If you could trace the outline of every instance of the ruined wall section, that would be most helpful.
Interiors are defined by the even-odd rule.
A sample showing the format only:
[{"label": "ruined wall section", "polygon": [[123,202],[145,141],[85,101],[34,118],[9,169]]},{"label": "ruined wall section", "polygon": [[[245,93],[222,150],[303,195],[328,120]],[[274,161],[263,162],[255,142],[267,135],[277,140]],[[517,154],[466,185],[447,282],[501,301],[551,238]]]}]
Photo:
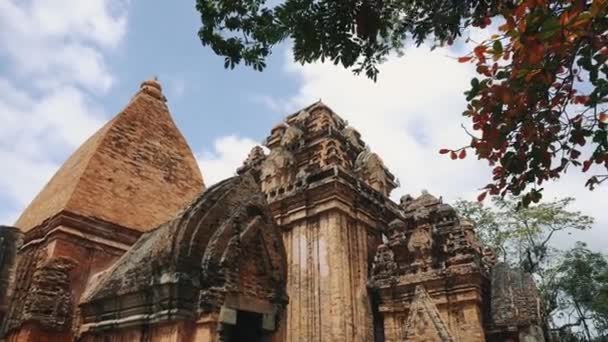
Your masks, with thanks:
[{"label": "ruined wall section", "polygon": [[541,316],[539,294],[531,274],[527,274],[520,270],[512,269],[505,263],[499,263],[492,269],[492,292],[491,301],[492,321],[494,325],[501,326],[515,326],[523,324],[527,324],[532,321],[538,321]]},{"label": "ruined wall section", "polygon": [[486,341],[484,314],[487,310],[490,268],[493,262],[492,255],[485,252],[483,246],[477,241],[472,224],[459,220],[453,208],[426,192],[415,199],[407,195],[402,198],[401,205],[404,214],[402,219],[391,222],[386,230],[387,241],[378,247],[373,265],[370,287],[379,295],[379,310],[384,320],[384,336],[386,342],[411,341],[445,341],[480,342]]},{"label": "ruined wall section", "polygon": [[70,273],[78,263],[73,260],[65,257],[61,257],[51,259],[45,262],[34,271],[31,287],[28,295],[23,303],[22,321],[37,321],[43,328],[62,330],[69,329],[72,322],[72,312],[74,304],[74,298],[70,286]]},{"label": "ruined wall section", "polygon": [[[92,279],[80,307],[82,311],[82,323],[79,333],[82,338],[95,341],[104,337],[111,341],[129,338],[158,341],[231,341],[231,336],[248,321],[239,313],[245,312],[257,314],[261,321],[255,323],[260,334],[270,339],[282,323],[281,318],[288,301],[285,291],[287,279],[285,253],[280,230],[275,224],[255,176],[247,173],[220,182],[198,196],[187,209],[177,215],[174,219],[147,233],[120,259],[109,269]],[[141,336],[132,330],[133,326],[140,327]],[[161,331],[163,326],[167,326],[168,338]],[[183,329],[177,326],[183,322]]]},{"label": "ruined wall section", "polygon": [[0,333],[2,330],[2,324],[12,297],[13,288],[15,280],[15,275],[17,263],[17,257],[18,251],[23,242],[23,234],[19,229],[12,227],[0,226]]},{"label": "ruined wall section", "polygon": [[542,328],[544,316],[538,290],[531,274],[524,272],[520,269],[512,268],[506,263],[499,263],[493,267],[491,281],[491,303],[488,328],[491,338],[497,340],[503,336],[519,337],[520,340],[531,341],[544,341]]},{"label": "ruined wall section", "polygon": [[[79,324],[78,303],[81,295],[90,276],[106,268],[122,254],[124,250],[97,243],[89,240],[62,233],[59,231],[70,228],[60,224],[51,238],[40,241],[34,240],[27,243],[20,249],[15,276],[15,284],[12,299],[8,308],[4,328],[8,341],[37,341],[46,339],[55,340],[71,340]],[[47,224],[58,224],[52,221]]]}]

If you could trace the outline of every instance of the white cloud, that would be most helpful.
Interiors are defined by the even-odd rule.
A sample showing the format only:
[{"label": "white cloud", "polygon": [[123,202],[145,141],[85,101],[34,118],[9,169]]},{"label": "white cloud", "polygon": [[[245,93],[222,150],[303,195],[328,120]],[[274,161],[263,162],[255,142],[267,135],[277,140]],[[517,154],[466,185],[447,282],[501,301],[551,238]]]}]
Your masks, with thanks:
[{"label": "white cloud", "polygon": [[262,94],[256,94],[251,96],[251,101],[255,103],[262,104],[273,112],[284,115],[286,113],[288,113],[298,106],[298,103],[291,99],[278,99],[268,95]]},{"label": "white cloud", "polygon": [[0,128],[0,165],[3,165],[3,173],[4,177],[0,178],[0,194],[11,200],[15,209],[22,209],[50,178],[59,166],[58,162],[53,156],[53,152],[57,151],[64,157],[63,153],[74,149],[102,124],[101,115],[95,109],[95,104],[89,102],[83,93],[71,87],[59,88],[35,98],[25,91],[15,88],[10,81],[0,78],[0,120],[3,124]]},{"label": "white cloud", "polygon": [[3,174],[10,175],[10,181],[4,181],[0,182],[0,192],[7,195],[21,206],[28,203],[33,197],[51,177],[59,165],[49,160],[38,159],[22,158],[16,153],[0,149],[0,164],[3,165]]},{"label": "white cloud", "polygon": [[196,156],[206,185],[208,187],[224,179],[234,175],[237,168],[241,166],[244,161],[253,147],[260,144],[249,138],[240,137],[235,135],[230,135],[218,138],[214,142],[212,150],[204,150]]},{"label": "white cloud", "polygon": [[[441,48],[431,52],[426,48],[409,48],[403,58],[391,58],[382,66],[378,82],[374,83],[363,76],[353,76],[351,72],[329,63],[301,66],[288,59],[286,70],[300,80],[301,84],[296,96],[285,99],[264,99],[271,109],[276,109],[280,103],[295,104],[288,112],[292,112],[321,98],[328,105],[362,133],[363,138],[383,159],[400,180],[401,188],[392,193],[395,199],[405,193],[418,194],[424,188],[450,202],[458,198],[474,200],[480,188],[491,179],[490,169],[485,161],[480,161],[470,157],[464,160],[453,161],[437,152],[442,147],[455,148],[467,144],[470,140],[460,125],[469,126],[468,120],[460,115],[466,106],[463,92],[469,88],[469,83],[474,73],[471,65],[457,63],[452,52]],[[577,202],[574,208],[596,217],[597,223],[592,231],[571,237],[561,237],[560,245],[571,245],[575,239],[585,240],[595,249],[608,250],[608,237],[602,232],[608,221],[608,211],[604,210],[608,191],[607,186],[590,193],[583,186],[585,177],[574,172],[558,182],[547,184],[546,198],[572,196],[576,197]]]},{"label": "white cloud", "polygon": [[33,0],[29,7],[29,12],[39,30],[46,36],[57,37],[65,40],[66,35],[79,37],[97,44],[103,47],[116,47],[123,37],[126,29],[126,1],[85,1],[59,0],[50,1],[44,0]]},{"label": "white cloud", "polygon": [[[103,122],[101,111],[95,103],[85,94],[74,87],[66,86],[57,88],[34,97],[26,91],[16,88],[9,80],[0,78],[0,119],[4,123],[0,129],[0,143],[4,146],[12,146],[12,150],[29,155],[35,152],[31,150],[33,143],[42,150],[34,154],[39,157],[53,146],[73,149],[94,132]],[[43,140],[46,144],[40,144]]]},{"label": "white cloud", "polygon": [[16,73],[31,84],[42,87],[53,87],[61,83],[75,84],[98,91],[106,91],[111,85],[113,80],[103,59],[101,49],[115,48],[123,37],[126,29],[126,2],[105,0],[79,1],[58,0],[54,1],[36,0],[26,2],[10,0],[2,0],[0,4],[0,41],[4,48],[1,53],[11,61],[11,65]]},{"label": "white cloud", "polygon": [[432,52],[422,48],[408,50],[404,58],[392,58],[382,66],[380,78],[376,83],[329,63],[309,65],[302,67],[294,63],[288,65],[287,70],[301,79],[301,86],[296,96],[291,100],[302,106],[309,104],[320,98],[363,134],[363,138],[373,149],[379,153],[389,167],[398,177],[402,185],[395,196],[405,193],[418,193],[423,189],[452,198],[462,194],[475,192],[482,184],[479,177],[488,171],[477,167],[477,162],[470,159],[455,162],[437,154],[441,147],[460,147],[469,141],[460,125],[467,122],[460,114],[465,104],[462,93],[467,88],[473,73],[469,65],[459,64],[452,58],[447,57],[450,53],[442,48]]},{"label": "white cloud", "polygon": [[106,120],[98,100],[113,84],[114,77],[105,61],[106,55],[117,48],[126,33],[126,0],[53,1],[37,0],[30,1],[0,0],[0,43],[4,48],[0,50],[0,57],[7,66],[6,73],[0,76],[0,164],[3,168],[0,183],[1,224],[8,223],[17,216],[51,177],[62,161]]}]

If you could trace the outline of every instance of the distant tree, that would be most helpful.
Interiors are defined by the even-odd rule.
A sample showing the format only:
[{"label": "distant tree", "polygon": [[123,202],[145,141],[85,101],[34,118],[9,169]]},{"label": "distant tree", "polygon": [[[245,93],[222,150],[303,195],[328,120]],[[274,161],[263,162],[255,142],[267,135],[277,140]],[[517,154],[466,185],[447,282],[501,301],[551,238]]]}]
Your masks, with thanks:
[{"label": "distant tree", "polygon": [[502,198],[498,196],[491,199],[493,206],[484,206],[481,202],[457,201],[454,206],[461,217],[476,222],[477,235],[484,244],[494,249],[499,259],[532,274],[539,288],[544,308],[550,319],[550,326],[560,341],[601,341],[608,329],[608,263],[602,254],[589,251],[584,244],[578,242],[573,249],[563,252],[553,246],[556,234],[570,234],[577,231],[591,229],[594,219],[577,211],[571,211],[567,208],[575,199],[566,198],[530,206],[526,208],[518,208],[519,198]]},{"label": "distant tree", "polygon": [[547,265],[548,259],[556,253],[551,244],[555,234],[560,232],[568,234],[578,231],[590,229],[594,221],[592,217],[583,214],[577,211],[571,211],[566,208],[575,200],[569,197],[549,202],[542,203],[524,208],[517,207],[521,199],[516,197],[504,198],[497,196],[492,198],[493,206],[485,206],[481,203],[461,200],[456,202],[454,206],[461,216],[476,223],[476,231],[481,241],[486,245],[494,249],[498,258],[515,266],[520,267],[527,272],[534,273],[542,272]]},{"label": "distant tree", "polygon": [[594,163],[598,173],[589,177],[586,185],[591,189],[608,179],[608,63],[608,0],[304,0],[269,1],[263,0],[197,0],[197,9],[201,15],[202,25],[199,34],[202,44],[211,48],[216,54],[225,58],[225,68],[233,68],[240,62],[262,71],[274,46],[288,39],[292,41],[295,60],[303,64],[328,60],[376,80],[379,72],[378,66],[391,53],[401,54],[409,40],[418,46],[429,39],[435,46],[452,44],[470,27],[487,28],[493,20],[501,24],[497,30],[487,30],[488,38],[477,45],[471,53],[458,59],[464,63],[475,63],[479,78],[474,78],[466,94],[468,103],[464,115],[472,120],[471,144],[455,149],[442,149],[440,153],[448,154],[452,159],[465,158],[468,150],[472,150],[478,158],[487,160],[493,168],[493,178],[480,195],[480,201],[487,195],[521,195],[523,205],[541,200],[544,181],[558,178],[569,168],[580,168],[586,173]]},{"label": "distant tree", "polygon": [[566,252],[558,265],[550,271],[553,275],[547,285],[554,293],[554,307],[561,321],[567,322],[557,329],[575,327],[581,327],[580,334],[587,341],[600,341],[608,339],[608,262],[603,254],[589,251],[585,244],[579,242],[574,248]]}]

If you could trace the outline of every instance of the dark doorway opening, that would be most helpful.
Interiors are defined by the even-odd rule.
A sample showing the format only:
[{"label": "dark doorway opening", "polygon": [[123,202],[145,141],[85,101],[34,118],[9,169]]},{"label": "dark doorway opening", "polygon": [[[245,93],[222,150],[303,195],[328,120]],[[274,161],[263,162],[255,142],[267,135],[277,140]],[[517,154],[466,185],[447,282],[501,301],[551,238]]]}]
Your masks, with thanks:
[{"label": "dark doorway opening", "polygon": [[237,321],[235,326],[233,326],[230,342],[263,342],[262,318],[262,314],[251,312],[238,310],[237,315]]}]

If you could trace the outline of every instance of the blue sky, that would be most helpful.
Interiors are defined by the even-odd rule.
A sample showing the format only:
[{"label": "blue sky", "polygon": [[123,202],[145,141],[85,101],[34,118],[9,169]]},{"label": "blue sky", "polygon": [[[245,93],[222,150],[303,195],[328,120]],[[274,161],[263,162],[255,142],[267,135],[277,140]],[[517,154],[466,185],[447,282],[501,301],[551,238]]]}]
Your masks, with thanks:
[{"label": "blue sky", "polygon": [[[0,123],[0,223],[11,224],[61,164],[87,137],[124,107],[143,80],[155,75],[159,77],[174,118],[196,154],[207,185],[231,175],[253,145],[262,141],[271,128],[285,116],[320,98],[362,133],[363,137],[398,177],[402,186],[392,194],[396,198],[405,193],[417,195],[423,188],[449,201],[459,198],[473,199],[490,175],[488,166],[471,158],[456,162],[436,154],[439,148],[460,146],[468,142],[460,123],[466,123],[460,114],[464,107],[463,91],[467,89],[473,71],[470,66],[457,63],[454,58],[462,51],[440,49],[430,52],[428,48],[408,49],[404,58],[391,58],[383,66],[379,81],[375,83],[329,64],[298,65],[293,62],[286,46],[277,47],[263,73],[240,67],[231,71],[223,69],[223,60],[201,46],[197,34],[200,23],[193,1],[126,0],[27,0],[0,0]],[[548,187],[546,197],[576,196],[576,208],[596,217],[598,222],[592,231],[578,236],[596,249],[608,250],[608,239],[603,232],[608,224],[608,213],[605,209],[606,187],[590,193],[583,188],[584,178],[575,172]],[[573,242],[564,236],[559,243],[566,245]]]},{"label": "blue sky", "polygon": [[197,36],[200,20],[193,1],[170,2],[162,1],[132,1],[129,10],[129,22],[122,48],[110,64],[120,78],[120,85],[113,90],[111,97],[118,100],[112,104],[115,109],[127,101],[137,83],[153,74],[158,76],[165,87],[172,111],[181,128],[193,146],[208,146],[219,132],[247,133],[261,139],[269,128],[280,119],[280,113],[272,113],[263,103],[255,100],[266,93],[281,98],[291,96],[297,89],[297,83],[281,70],[284,49],[278,49],[272,58],[266,71],[261,73],[242,66],[231,73],[223,68],[223,59],[214,55],[210,49],[203,48]]}]

